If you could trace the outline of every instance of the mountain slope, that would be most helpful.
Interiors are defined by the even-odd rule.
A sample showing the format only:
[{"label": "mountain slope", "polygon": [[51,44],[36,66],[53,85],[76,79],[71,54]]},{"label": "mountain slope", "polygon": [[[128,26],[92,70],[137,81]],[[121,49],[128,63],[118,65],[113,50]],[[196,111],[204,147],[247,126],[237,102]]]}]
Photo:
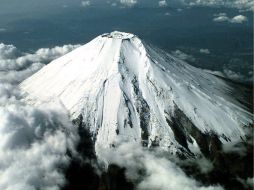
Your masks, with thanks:
[{"label": "mountain slope", "polygon": [[233,98],[231,87],[224,81],[200,69],[191,66],[162,51],[144,44],[136,35],[119,32],[114,32],[99,36],[87,44],[58,59],[56,59],[19,85],[26,97],[25,101],[35,104],[46,101],[58,100],[69,110],[71,117],[75,119],[82,115],[83,120],[93,135],[97,150],[102,147],[114,146],[117,140],[131,140],[142,142],[144,146],[160,146],[175,152],[181,149],[188,152],[203,151],[210,145],[205,143],[206,136],[215,136],[223,143],[232,140],[238,140],[245,135],[243,127],[252,123],[252,114]]}]

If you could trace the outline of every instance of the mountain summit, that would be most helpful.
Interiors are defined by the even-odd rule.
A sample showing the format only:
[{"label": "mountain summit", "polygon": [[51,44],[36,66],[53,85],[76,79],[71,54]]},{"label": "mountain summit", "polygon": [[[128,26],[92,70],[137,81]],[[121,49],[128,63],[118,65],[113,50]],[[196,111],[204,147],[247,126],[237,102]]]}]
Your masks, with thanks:
[{"label": "mountain summit", "polygon": [[90,42],[53,61],[19,85],[26,97],[26,101],[35,104],[47,101],[58,100],[64,105],[69,112],[72,119],[81,118],[93,136],[95,147],[109,147],[114,145],[118,139],[141,142],[145,146],[159,146],[167,149],[172,152],[180,151],[191,153],[200,150],[206,154],[212,141],[208,141],[206,137],[224,143],[244,138],[245,134],[243,128],[253,122],[252,115],[237,101],[231,96],[232,88],[223,80],[198,68],[193,67],[163,51],[145,44],[136,35],[116,31],[111,33],[99,36]]}]

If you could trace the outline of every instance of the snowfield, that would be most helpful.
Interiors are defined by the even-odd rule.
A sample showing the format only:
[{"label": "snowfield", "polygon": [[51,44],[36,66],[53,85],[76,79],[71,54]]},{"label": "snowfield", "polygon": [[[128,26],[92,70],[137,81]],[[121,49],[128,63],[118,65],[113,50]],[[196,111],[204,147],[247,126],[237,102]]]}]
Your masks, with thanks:
[{"label": "snowfield", "polygon": [[[245,107],[236,101],[231,93],[231,87],[224,81],[209,73],[189,65],[167,53],[145,44],[136,35],[116,31],[109,34],[103,34],[90,42],[53,61],[20,84],[23,93],[26,97],[24,101],[34,105],[57,100],[68,110],[72,120],[82,115],[85,123],[93,135],[97,153],[101,148],[113,146],[118,140],[142,142],[146,146],[150,146],[154,143],[174,153],[181,145],[177,139],[171,126],[177,108],[203,133],[215,133],[224,144],[229,140],[236,141],[245,136],[244,127],[253,122],[252,114],[246,111]],[[191,151],[198,150],[198,145],[193,137],[189,134],[188,146]]]}]

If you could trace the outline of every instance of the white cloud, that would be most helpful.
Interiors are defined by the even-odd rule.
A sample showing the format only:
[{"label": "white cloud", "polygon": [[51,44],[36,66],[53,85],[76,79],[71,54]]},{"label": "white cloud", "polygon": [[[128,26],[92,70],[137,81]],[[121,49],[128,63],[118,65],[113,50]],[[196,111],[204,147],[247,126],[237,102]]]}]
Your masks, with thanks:
[{"label": "white cloud", "polygon": [[[121,5],[129,7],[132,7],[137,4],[144,5],[151,4],[156,5],[156,4],[162,7],[167,5],[169,6],[176,7],[181,9],[183,7],[193,7],[197,6],[212,7],[233,8],[238,9],[241,11],[245,11],[254,10],[254,1],[252,0],[169,0],[171,1],[163,0],[150,1],[142,0],[107,0],[106,2],[110,5],[111,5],[115,6],[120,4]],[[85,7],[90,6],[92,1],[90,0],[81,0],[81,5]]]},{"label": "white cloud", "polygon": [[248,72],[248,74],[244,74],[239,72],[234,71],[228,68],[225,68],[221,71],[213,71],[204,69],[204,71],[206,71],[207,72],[221,77],[230,79],[234,81],[243,82],[252,82],[253,80],[253,72]]},{"label": "white cloud", "polygon": [[204,71],[214,75],[222,77],[226,77],[225,76],[221,71],[215,71],[204,69],[202,70]]},{"label": "white cloud", "polygon": [[0,71],[0,82],[5,83],[17,84],[19,83],[40,69],[45,65],[41,63],[33,63],[27,68],[23,69],[19,71],[15,70],[11,70],[7,72],[5,71]]},{"label": "white cloud", "polygon": [[247,151],[245,146],[242,144],[238,144],[238,146],[235,142],[231,142],[226,144],[225,145],[224,143],[222,147],[224,152],[227,153],[237,153],[239,155],[243,156],[245,155]]},{"label": "white cloud", "polygon": [[0,136],[1,140],[0,145],[0,189],[4,190],[15,189],[54,189],[56,190],[65,184],[65,177],[63,171],[60,170],[59,167],[63,168],[67,167],[70,161],[68,156],[66,154],[67,150],[72,150],[77,141],[75,133],[75,129],[69,121],[67,114],[62,107],[58,108],[53,104],[37,108],[16,102],[15,104],[10,104],[0,108],[1,123],[0,124]]},{"label": "white cloud", "polygon": [[35,53],[31,54],[22,54],[12,45],[10,45],[0,44],[0,82],[7,81],[11,82],[9,83],[16,82],[20,82],[28,76],[35,72],[39,69],[45,64],[46,64],[55,59],[63,55],[80,46],[81,45],[65,45],[61,47],[57,46],[53,48],[49,49],[50,48],[43,48],[36,51]]},{"label": "white cloud", "polygon": [[218,22],[223,22],[231,20],[226,16],[217,16],[219,17],[215,17],[213,20],[213,21]]},{"label": "white cloud", "polygon": [[252,0],[182,0],[178,2],[182,3],[183,5],[192,6],[202,6],[217,7],[221,7],[234,8],[242,10],[254,10],[254,1]]},{"label": "white cloud", "polygon": [[168,5],[167,4],[166,0],[160,0],[158,3],[158,4],[160,7],[164,7]]},{"label": "white cloud", "polygon": [[208,49],[202,49],[202,47],[199,51],[200,53],[205,54],[210,54],[210,50]]},{"label": "white cloud", "polygon": [[250,177],[246,179],[243,179],[238,177],[237,180],[244,185],[245,189],[253,189],[254,187],[254,177]]},{"label": "white cloud", "polygon": [[[231,3],[231,7],[240,9],[245,10],[250,10],[254,11],[254,1],[252,0],[233,0],[232,5]],[[230,1],[228,1],[229,6],[230,5]]]},{"label": "white cloud", "polygon": [[244,75],[241,74],[241,73],[233,71],[229,69],[225,68],[223,71],[224,75],[228,78],[236,81],[243,81],[245,79]]},{"label": "white cloud", "polygon": [[251,187],[253,188],[254,186],[254,177],[250,178],[247,179],[247,184]]},{"label": "white cloud", "polygon": [[0,43],[0,60],[3,59],[9,59],[15,57],[16,57],[17,53],[18,52],[16,47],[12,45],[6,45],[2,43]]},{"label": "white cloud", "polygon": [[218,22],[222,22],[229,21],[230,20],[226,13],[220,13],[212,15],[214,16],[213,21]]},{"label": "white cloud", "polygon": [[84,0],[86,1],[81,1],[81,5],[84,7],[87,7],[91,5],[91,2],[88,0]]},{"label": "white cloud", "polygon": [[216,17],[217,16],[227,16],[227,14],[225,13],[219,13],[212,15]]},{"label": "white cloud", "polygon": [[175,50],[175,51],[170,52],[176,57],[179,59],[187,61],[191,61],[191,62],[195,61],[195,58],[191,55],[189,55],[179,50]]},{"label": "white cloud", "polygon": [[77,47],[70,45],[50,49],[46,48],[40,49],[32,54],[22,54],[12,45],[0,44],[0,116],[1,120],[0,125],[0,190],[9,190],[13,189],[18,190],[36,190],[34,189],[56,190],[60,189],[66,182],[64,170],[70,162],[70,158],[66,155],[67,149],[71,152],[75,153],[75,147],[79,139],[75,128],[69,120],[67,112],[60,103],[56,102],[50,104],[46,104],[36,107],[28,105],[22,101],[22,94],[19,90],[17,84],[35,72],[48,62],[68,52]]},{"label": "white cloud", "polygon": [[[193,190],[220,190],[224,188],[217,186],[202,187],[198,182],[193,179],[189,177],[174,163],[170,159],[170,155],[165,152],[159,152],[152,151],[142,147],[139,143],[123,142],[124,143],[117,144],[115,148],[107,149],[98,147],[97,152],[99,157],[107,163],[114,163],[126,168],[126,174],[128,179],[136,181],[138,185],[136,189],[143,190],[166,190],[171,189],[180,190],[184,189]],[[144,173],[144,175],[140,174],[141,169]],[[138,181],[135,180],[139,179]]]},{"label": "white cloud", "polygon": [[228,14],[224,13],[218,13],[220,14],[215,14],[214,17],[213,21],[218,22],[223,22],[238,23],[242,23],[247,21],[248,20],[246,16],[240,15],[235,16],[231,18],[226,15]]},{"label": "white cloud", "polygon": [[120,0],[120,3],[123,5],[130,7],[135,6],[133,5],[137,4],[137,0]]},{"label": "white cloud", "polygon": [[247,17],[242,15],[236,15],[238,16],[234,16],[230,21],[230,22],[235,23],[242,23],[246,21],[247,21]]}]

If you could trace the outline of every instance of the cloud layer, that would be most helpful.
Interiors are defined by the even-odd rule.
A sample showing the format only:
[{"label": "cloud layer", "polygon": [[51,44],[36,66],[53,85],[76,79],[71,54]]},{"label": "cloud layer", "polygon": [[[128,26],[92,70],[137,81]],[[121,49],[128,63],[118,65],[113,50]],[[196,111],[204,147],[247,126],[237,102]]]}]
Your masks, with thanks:
[{"label": "cloud layer", "polygon": [[138,3],[138,0],[120,0],[120,3],[123,5],[131,7]]},{"label": "cloud layer", "polygon": [[215,14],[214,17],[213,21],[218,22],[223,22],[236,23],[240,24],[247,21],[248,20],[246,16],[240,15],[235,16],[231,18],[226,15],[228,14],[224,13],[218,13],[220,14]]},{"label": "cloud layer", "polygon": [[158,3],[158,4],[160,7],[164,7],[168,5],[167,4],[166,0],[160,0]]},{"label": "cloud layer", "polygon": [[75,133],[75,129],[69,121],[66,113],[64,113],[62,107],[57,107],[54,105],[43,105],[42,107],[36,108],[27,105],[17,104],[11,104],[0,108],[0,113],[2,121],[0,125],[0,136],[1,140],[0,145],[0,189],[4,190],[7,189],[27,190],[44,189],[58,189],[65,184],[65,177],[63,171],[68,165],[70,161],[68,156],[66,154],[67,150],[73,150],[77,141]]},{"label": "cloud layer", "polygon": [[32,54],[24,54],[20,52],[12,45],[0,44],[0,116],[1,120],[0,125],[0,190],[34,190],[38,189],[53,190],[59,190],[65,183],[64,169],[68,166],[70,159],[66,154],[67,150],[74,153],[76,145],[79,139],[75,128],[69,120],[67,112],[60,103],[56,102],[49,104],[44,104],[36,107],[22,102],[22,95],[17,85],[23,80],[35,72],[48,62],[68,52],[77,47],[70,45],[48,49],[47,48],[41,49]]},{"label": "cloud layer", "polygon": [[91,5],[91,2],[88,0],[84,1],[81,1],[81,5],[84,7],[87,7]]},{"label": "cloud layer", "polygon": [[113,163],[126,168],[126,172],[127,178],[137,183],[137,189],[142,190],[166,190],[171,189],[180,190],[184,189],[189,190],[220,190],[224,188],[217,186],[213,186],[205,187],[203,186],[193,179],[189,177],[171,160],[172,156],[163,151],[149,150],[142,147],[137,143],[127,142],[121,143],[124,141],[119,140],[120,143],[114,148],[108,149],[107,150],[98,148],[97,152],[100,159],[104,160],[105,163]]},{"label": "cloud layer", "polygon": [[[246,11],[247,10],[254,10],[254,2],[251,0],[157,0],[158,5],[162,7],[165,6],[169,5],[170,6],[179,6],[192,7],[199,6],[216,7],[220,7],[233,8]],[[114,5],[119,2],[123,5],[127,6],[131,6],[130,7],[137,4],[141,4],[145,2],[146,1],[138,0],[115,0]]]},{"label": "cloud layer", "polygon": [[171,54],[178,58],[185,61],[190,62],[194,62],[196,59],[191,55],[189,55],[179,50],[175,50],[175,51],[170,52],[173,53]]},{"label": "cloud layer", "polygon": [[61,47],[55,47],[50,49],[48,48],[43,48],[36,51],[35,53],[31,54],[25,54],[18,51],[17,48],[12,45],[10,45],[0,44],[0,82],[17,83],[21,82],[23,80],[38,70],[47,63],[63,55],[80,46],[81,45],[65,45]]},{"label": "cloud layer", "polygon": [[221,7],[234,8],[244,10],[254,10],[254,2],[251,0],[183,0],[179,1],[186,5],[193,6],[202,6],[217,7]]}]

